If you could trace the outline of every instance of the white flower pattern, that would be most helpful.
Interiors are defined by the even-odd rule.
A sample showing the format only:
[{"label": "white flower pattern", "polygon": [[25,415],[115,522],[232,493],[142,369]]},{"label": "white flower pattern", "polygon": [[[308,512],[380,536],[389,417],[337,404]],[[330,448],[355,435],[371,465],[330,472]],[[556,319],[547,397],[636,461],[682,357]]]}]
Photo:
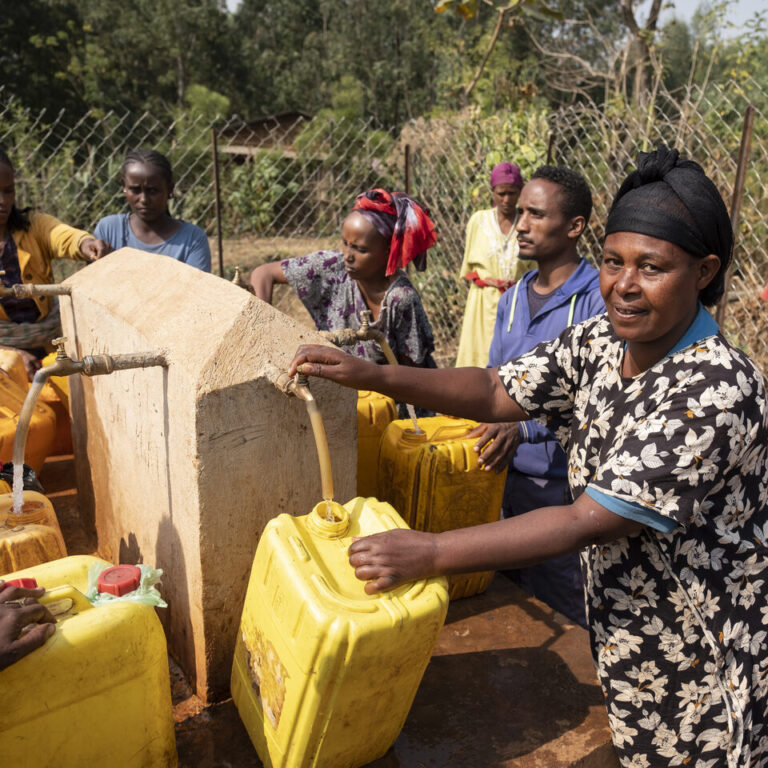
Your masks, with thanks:
[{"label": "white flower pattern", "polygon": [[639,376],[627,381],[619,375],[623,346],[604,315],[584,322],[499,369],[510,396],[534,418],[544,420],[566,449],[569,459],[569,481],[575,499],[589,486],[625,502],[638,503],[678,524],[670,534],[646,527],[640,535],[584,549],[586,603],[597,670],[605,695],[614,742],[623,768],[651,768],[683,765],[689,768],[768,768],[768,407],[762,377],[747,356],[728,345],[721,335],[710,336],[670,355]]}]

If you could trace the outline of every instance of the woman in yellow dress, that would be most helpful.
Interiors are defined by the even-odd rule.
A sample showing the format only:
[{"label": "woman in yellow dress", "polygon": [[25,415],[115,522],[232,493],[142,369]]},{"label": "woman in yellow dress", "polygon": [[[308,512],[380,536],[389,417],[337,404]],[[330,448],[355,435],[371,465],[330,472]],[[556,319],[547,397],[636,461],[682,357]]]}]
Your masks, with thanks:
[{"label": "woman in yellow dress", "polygon": [[497,306],[501,294],[512,285],[529,269],[534,267],[535,263],[519,259],[515,225],[517,203],[523,184],[521,172],[517,165],[507,162],[496,164],[491,173],[490,182],[493,199],[493,208],[479,211],[473,214],[467,225],[465,252],[459,275],[470,282],[455,366],[486,366],[495,323]]}]

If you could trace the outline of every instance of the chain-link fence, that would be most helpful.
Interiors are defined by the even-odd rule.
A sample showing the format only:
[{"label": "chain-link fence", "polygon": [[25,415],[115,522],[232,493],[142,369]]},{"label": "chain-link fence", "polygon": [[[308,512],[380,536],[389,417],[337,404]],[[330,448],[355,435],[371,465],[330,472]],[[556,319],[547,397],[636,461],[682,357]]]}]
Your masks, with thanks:
[{"label": "chain-link fence", "polygon": [[632,169],[638,151],[647,151],[662,143],[678,148],[684,155],[698,161],[715,183],[730,209],[733,205],[740,145],[748,106],[755,107],[748,133],[751,146],[740,203],[740,214],[735,232],[734,260],[729,293],[723,309],[723,330],[733,343],[750,353],[764,372],[768,372],[768,305],[758,297],[768,278],[768,243],[767,236],[768,192],[763,181],[768,170],[768,91],[751,81],[709,87],[705,91],[693,87],[682,100],[660,99],[653,110],[591,109],[576,107],[560,110],[551,116],[553,162],[566,164],[581,171],[589,181],[596,209],[586,236],[591,254],[599,254],[608,210],[613,196],[626,173]]},{"label": "chain-link fence", "polygon": [[[584,254],[597,261],[603,224],[611,198],[638,152],[664,142],[686,150],[713,177],[727,203],[731,200],[746,105],[755,105],[754,133],[736,241],[734,278],[724,317],[724,330],[768,371],[768,312],[757,296],[768,277],[765,215],[768,211],[768,194],[760,181],[768,170],[768,92],[752,82],[693,89],[678,98],[657,97],[654,104],[635,109],[626,105],[574,106],[553,112],[537,109],[485,118],[472,111],[407,124],[396,138],[380,130],[371,122],[292,113],[247,123],[238,118],[215,122],[187,115],[165,119],[148,114],[67,115],[31,114],[11,100],[0,106],[0,139],[18,167],[18,198],[82,228],[91,229],[101,216],[126,209],[118,177],[126,150],[151,146],[170,156],[177,181],[172,212],[201,226],[211,235],[215,267],[219,251],[218,228],[225,276],[230,277],[235,263],[247,268],[263,262],[338,245],[340,223],[360,191],[376,186],[409,191],[428,206],[439,230],[439,243],[430,253],[427,271],[410,275],[421,293],[435,331],[438,363],[449,366],[455,353],[467,287],[457,275],[464,248],[464,229],[472,212],[491,203],[487,178],[492,165],[506,158],[520,165],[525,178],[548,159],[584,173],[593,191],[596,208],[582,246]],[[218,167],[220,211],[217,219],[214,156]]]}]

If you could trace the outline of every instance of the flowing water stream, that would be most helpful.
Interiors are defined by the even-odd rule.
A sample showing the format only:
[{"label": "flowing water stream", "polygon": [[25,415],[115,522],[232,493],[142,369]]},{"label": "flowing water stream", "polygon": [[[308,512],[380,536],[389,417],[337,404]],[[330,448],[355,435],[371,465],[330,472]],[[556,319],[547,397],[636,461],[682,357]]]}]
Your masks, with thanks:
[{"label": "flowing water stream", "polygon": [[30,424],[40,393],[46,382],[35,378],[30,386],[20,414],[14,442],[13,457],[13,478],[12,495],[13,501],[12,514],[21,514],[23,510],[23,468],[26,442]]}]

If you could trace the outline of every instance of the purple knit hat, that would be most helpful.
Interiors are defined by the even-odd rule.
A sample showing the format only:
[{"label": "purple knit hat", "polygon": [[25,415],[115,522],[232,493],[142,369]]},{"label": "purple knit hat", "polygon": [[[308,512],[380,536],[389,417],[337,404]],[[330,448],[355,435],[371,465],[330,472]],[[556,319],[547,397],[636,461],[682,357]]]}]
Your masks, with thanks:
[{"label": "purple knit hat", "polygon": [[520,169],[517,165],[509,162],[501,162],[496,165],[491,172],[490,181],[491,189],[500,184],[511,184],[519,188],[523,188],[523,181]]}]

